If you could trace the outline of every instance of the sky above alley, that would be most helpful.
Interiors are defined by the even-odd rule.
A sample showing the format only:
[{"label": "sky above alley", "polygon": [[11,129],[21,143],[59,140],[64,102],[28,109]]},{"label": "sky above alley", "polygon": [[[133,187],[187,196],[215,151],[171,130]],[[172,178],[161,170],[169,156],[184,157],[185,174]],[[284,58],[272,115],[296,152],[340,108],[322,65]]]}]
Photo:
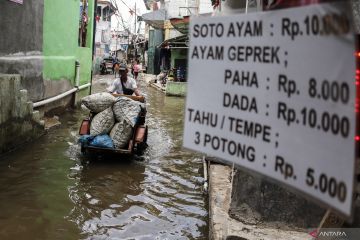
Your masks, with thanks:
[{"label": "sky above alley", "polygon": [[[149,12],[146,8],[143,0],[110,0],[116,3],[119,9],[119,14],[121,14],[123,18],[125,26],[130,29],[131,32],[135,31],[134,30],[135,16],[134,12],[131,16],[130,9],[133,11],[135,10],[135,3],[136,5],[136,13],[139,17],[143,14]],[[124,28],[120,17],[113,16],[112,18],[111,25],[111,30],[115,29],[124,30]],[[144,22],[141,22],[141,29],[143,30],[144,28]],[[138,30],[139,24],[137,22],[136,27]],[[140,33],[143,33],[143,31],[140,31]]]}]

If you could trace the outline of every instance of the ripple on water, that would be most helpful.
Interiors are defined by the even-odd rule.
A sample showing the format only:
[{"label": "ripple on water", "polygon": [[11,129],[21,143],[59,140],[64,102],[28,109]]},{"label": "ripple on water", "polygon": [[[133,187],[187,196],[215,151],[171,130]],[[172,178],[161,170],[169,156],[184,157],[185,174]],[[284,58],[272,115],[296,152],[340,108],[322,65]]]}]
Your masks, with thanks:
[{"label": "ripple on water", "polygon": [[[201,190],[203,179],[201,175],[202,161],[191,153],[181,148],[182,127],[175,126],[183,123],[175,115],[163,117],[164,109],[149,109],[147,119],[149,128],[148,147],[145,153],[146,162],[138,163],[132,163],[128,166],[114,166],[105,170],[105,174],[97,177],[98,181],[94,179],[87,185],[87,191],[91,193],[92,198],[88,199],[87,207],[96,208],[89,202],[93,199],[98,199],[102,205],[102,210],[98,209],[97,214],[91,218],[85,218],[81,224],[84,236],[88,238],[119,238],[124,239],[128,238],[141,239],[206,239],[207,212],[205,200]],[[82,175],[86,175],[87,169],[83,169]],[[148,96],[151,102],[153,96]],[[104,166],[99,167],[104,170]],[[118,168],[121,170],[113,170]]]},{"label": "ripple on water", "polygon": [[6,239],[24,239],[24,236],[35,236],[34,238],[41,239],[45,236],[50,239],[207,239],[207,219],[206,200],[201,191],[202,181],[201,173],[202,163],[194,153],[181,149],[184,100],[180,98],[170,98],[143,88],[147,92],[148,108],[147,122],[149,129],[148,148],[145,153],[146,162],[100,162],[83,164],[79,146],[76,143],[79,124],[86,113],[77,111],[61,116],[63,124],[45,136],[33,146],[0,162],[0,203],[2,207],[0,212],[1,240],[4,229],[14,233],[22,225],[24,230],[22,237]]}]

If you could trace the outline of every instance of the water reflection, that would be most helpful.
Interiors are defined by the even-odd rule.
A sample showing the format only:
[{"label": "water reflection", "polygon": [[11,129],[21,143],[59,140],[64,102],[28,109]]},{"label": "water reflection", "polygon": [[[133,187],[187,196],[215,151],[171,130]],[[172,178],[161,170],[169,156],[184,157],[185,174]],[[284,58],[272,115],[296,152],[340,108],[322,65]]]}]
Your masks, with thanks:
[{"label": "water reflection", "polygon": [[110,162],[94,162],[83,167],[77,174],[73,173],[71,176],[79,180],[74,185],[69,187],[69,197],[75,205],[68,217],[69,220],[74,222],[78,225],[85,236],[109,235],[109,230],[113,228],[118,230],[122,224],[119,218],[128,207],[128,195],[137,195],[141,193],[141,185],[144,180],[144,176],[145,166],[134,162]]},{"label": "water reflection", "polygon": [[81,230],[84,238],[101,238],[106,237],[110,238],[161,239],[206,239],[207,225],[206,221],[207,215],[204,198],[201,192],[201,185],[203,181],[198,172],[202,162],[192,154],[181,149],[182,140],[183,114],[184,99],[178,98],[167,98],[151,90],[147,93],[148,107],[147,123],[149,128],[148,148],[145,153],[145,161],[120,164],[99,163],[86,165],[75,177],[80,179],[73,187],[69,188],[70,195],[76,205],[68,218],[77,224]]},{"label": "water reflection", "polygon": [[72,204],[67,193],[67,187],[72,184],[72,180],[66,177],[68,170],[73,166],[73,162],[68,159],[65,153],[68,146],[67,142],[73,140],[70,136],[68,131],[71,128],[60,131],[56,131],[44,136],[34,144],[29,144],[14,152],[3,156],[0,160],[0,239],[29,239],[29,237],[36,239],[63,239],[63,233],[70,238],[76,238],[79,233],[78,228],[64,218],[67,215]]},{"label": "water reflection", "polygon": [[145,153],[145,162],[131,161],[124,162],[116,161],[101,161],[83,164],[76,141],[78,126],[86,113],[77,111],[61,117],[62,126],[45,136],[35,143],[28,145],[20,150],[2,157],[0,161],[0,239],[26,239],[30,237],[36,239],[207,239],[207,218],[206,201],[201,191],[203,180],[200,173],[202,164],[199,157],[181,148],[182,136],[184,99],[166,97],[152,89],[146,91],[148,111],[147,122],[149,129],[148,148]]}]

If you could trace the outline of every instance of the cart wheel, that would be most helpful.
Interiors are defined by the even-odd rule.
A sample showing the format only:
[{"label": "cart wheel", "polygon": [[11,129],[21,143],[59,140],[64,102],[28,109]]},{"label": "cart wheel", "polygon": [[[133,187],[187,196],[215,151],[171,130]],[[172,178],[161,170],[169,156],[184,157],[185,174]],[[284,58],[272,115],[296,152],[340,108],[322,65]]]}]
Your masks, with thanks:
[{"label": "cart wheel", "polygon": [[144,136],[142,142],[137,142],[134,146],[134,153],[139,156],[143,154],[145,150],[148,146],[147,142],[148,132],[148,128],[149,127],[145,126],[145,131]]},{"label": "cart wheel", "polygon": [[139,156],[143,155],[143,154],[147,147],[148,146],[146,142],[139,142],[141,143],[137,143],[134,149],[135,154]]},{"label": "cart wheel", "polygon": [[148,128],[146,125],[145,131],[143,143],[147,144],[145,143],[147,143],[148,133]]},{"label": "cart wheel", "polygon": [[85,150],[86,151],[84,147],[84,144],[82,142],[81,147],[81,153],[84,154],[85,154]]}]

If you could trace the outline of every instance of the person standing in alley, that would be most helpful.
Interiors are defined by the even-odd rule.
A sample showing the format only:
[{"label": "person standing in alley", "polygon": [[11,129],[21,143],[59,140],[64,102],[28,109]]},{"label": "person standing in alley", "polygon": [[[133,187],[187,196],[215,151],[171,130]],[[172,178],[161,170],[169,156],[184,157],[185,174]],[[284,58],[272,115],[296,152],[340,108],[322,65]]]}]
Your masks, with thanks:
[{"label": "person standing in alley", "polygon": [[114,53],[112,57],[113,69],[112,68],[113,72],[114,76],[115,74],[115,79],[116,77],[116,73],[119,72],[120,64],[118,59]]},{"label": "person standing in alley", "polygon": [[133,73],[135,80],[137,80],[139,72],[140,72],[141,68],[141,66],[139,64],[138,60],[135,60],[134,63],[133,68],[133,72],[135,73]]}]

